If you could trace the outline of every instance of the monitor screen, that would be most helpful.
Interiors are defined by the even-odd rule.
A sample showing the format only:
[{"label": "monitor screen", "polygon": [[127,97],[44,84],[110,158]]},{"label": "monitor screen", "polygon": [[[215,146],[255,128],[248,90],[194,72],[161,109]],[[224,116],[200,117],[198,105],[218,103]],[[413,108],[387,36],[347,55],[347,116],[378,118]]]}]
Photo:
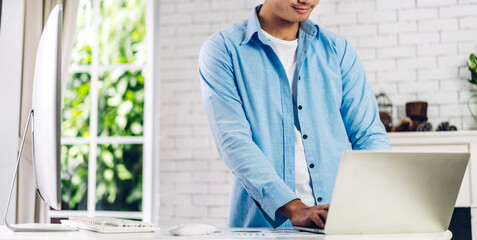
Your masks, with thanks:
[{"label": "monitor screen", "polygon": [[61,95],[60,91],[61,81],[61,41],[62,19],[62,5],[57,5],[50,14],[41,36],[37,51],[34,76],[32,108],[33,112],[32,134],[33,156],[36,188],[37,192],[44,201],[51,207],[59,210],[61,206],[60,156],[60,147]]}]

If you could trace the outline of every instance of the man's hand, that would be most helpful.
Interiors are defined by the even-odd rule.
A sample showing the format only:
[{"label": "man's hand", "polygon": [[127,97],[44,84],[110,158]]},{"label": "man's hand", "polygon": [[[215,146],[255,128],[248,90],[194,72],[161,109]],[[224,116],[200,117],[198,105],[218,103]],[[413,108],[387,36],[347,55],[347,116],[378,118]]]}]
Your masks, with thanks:
[{"label": "man's hand", "polygon": [[289,202],[283,206],[278,209],[278,211],[287,217],[291,221],[292,225],[297,226],[316,226],[323,229],[325,225],[329,207],[329,204],[325,205],[318,205],[310,207],[306,206],[300,199],[296,199]]}]

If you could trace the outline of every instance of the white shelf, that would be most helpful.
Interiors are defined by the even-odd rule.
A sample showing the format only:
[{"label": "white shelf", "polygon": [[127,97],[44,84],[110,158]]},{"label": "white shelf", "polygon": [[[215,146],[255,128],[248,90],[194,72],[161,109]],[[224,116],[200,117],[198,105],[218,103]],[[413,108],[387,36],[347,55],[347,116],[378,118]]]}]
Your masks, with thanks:
[{"label": "white shelf", "polygon": [[435,131],[431,132],[394,132],[388,133],[391,143],[391,145],[406,145],[413,144],[424,145],[435,144],[440,145],[444,145],[451,144],[449,145],[462,144],[468,144],[472,142],[477,142],[477,131],[454,131],[440,132]]}]

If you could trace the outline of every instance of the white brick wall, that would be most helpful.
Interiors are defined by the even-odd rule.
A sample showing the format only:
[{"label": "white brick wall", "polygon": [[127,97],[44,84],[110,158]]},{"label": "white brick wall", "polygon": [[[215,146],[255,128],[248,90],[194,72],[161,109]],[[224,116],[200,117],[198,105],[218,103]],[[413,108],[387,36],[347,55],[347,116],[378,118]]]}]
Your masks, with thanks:
[{"label": "white brick wall", "polygon": [[[442,120],[449,120],[460,129],[472,129],[477,127],[466,106],[467,100],[477,89],[466,81],[470,76],[465,64],[471,52],[477,53],[477,0],[327,0],[319,3],[311,18],[322,26],[347,38],[357,50],[366,69],[368,79],[375,91],[385,91],[394,105],[394,118],[395,124],[404,113],[404,104],[408,101],[423,100],[429,103],[428,116],[435,127]],[[161,57],[161,79],[160,206],[160,225],[165,227],[179,223],[202,222],[224,227],[229,205],[229,183],[230,173],[220,160],[210,133],[201,100],[197,63],[198,53],[203,41],[217,31],[249,17],[252,10],[262,0],[161,0]],[[472,106],[477,113],[477,98]]]},{"label": "white brick wall", "polygon": [[[351,0],[346,2],[347,6],[357,5],[353,7],[346,7],[347,13],[351,17],[357,15],[357,21],[343,23],[330,21],[326,19],[342,13],[339,9],[341,0],[320,1],[318,8],[330,8],[326,5],[337,7],[335,11],[323,11],[312,16],[323,28],[338,29],[337,33],[356,43],[357,53],[376,53],[375,58],[368,54],[361,58],[366,69],[368,77],[372,75],[370,82],[374,89],[386,92],[392,99],[395,106],[394,113],[394,120],[396,125],[401,115],[396,114],[406,101],[419,100],[428,101],[430,120],[436,127],[441,120],[449,120],[460,129],[475,129],[477,124],[469,120],[470,114],[466,107],[467,98],[475,92],[475,88],[465,81],[471,76],[465,65],[471,52],[477,53],[477,0],[375,0],[373,5],[366,1]],[[377,34],[371,34],[373,25],[377,27]],[[357,7],[361,4],[367,8]],[[364,31],[358,31],[364,26]],[[475,102],[473,108],[477,109]]]}]

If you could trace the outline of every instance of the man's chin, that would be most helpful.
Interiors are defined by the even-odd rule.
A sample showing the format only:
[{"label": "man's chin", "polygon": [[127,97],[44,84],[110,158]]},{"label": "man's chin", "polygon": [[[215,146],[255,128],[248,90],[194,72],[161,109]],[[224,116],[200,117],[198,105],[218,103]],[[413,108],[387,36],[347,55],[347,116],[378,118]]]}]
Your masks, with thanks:
[{"label": "man's chin", "polygon": [[293,22],[303,22],[307,20],[308,20],[309,16],[305,17],[301,16],[300,17],[296,17]]}]

